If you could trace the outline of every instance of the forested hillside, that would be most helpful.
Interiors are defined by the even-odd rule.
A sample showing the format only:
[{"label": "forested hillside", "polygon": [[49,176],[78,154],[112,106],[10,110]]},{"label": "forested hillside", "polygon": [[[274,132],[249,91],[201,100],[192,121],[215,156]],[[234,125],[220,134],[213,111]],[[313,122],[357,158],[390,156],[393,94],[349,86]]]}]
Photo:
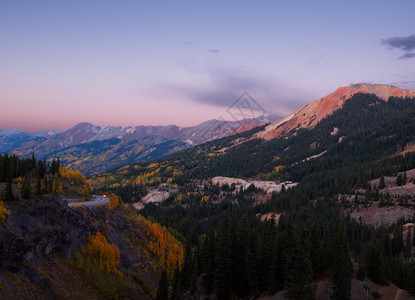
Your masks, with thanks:
[{"label": "forested hillside", "polygon": [[[178,188],[178,193],[159,205],[147,204],[141,213],[175,229],[186,237],[184,265],[171,283],[175,299],[179,299],[183,293],[197,298],[203,295],[217,295],[221,300],[236,296],[246,298],[284,291],[291,299],[312,299],[321,293],[319,286],[320,278],[329,278],[332,285],[328,293],[334,299],[346,299],[358,291],[351,289],[351,281],[361,282],[362,293],[365,279],[381,285],[393,283],[402,289],[415,293],[415,263],[412,254],[414,217],[397,219],[392,225],[375,226],[349,216],[350,211],[380,207],[386,200],[391,209],[403,207],[414,211],[414,197],[391,198],[388,191],[381,186],[369,187],[369,181],[389,176],[396,176],[415,167],[415,155],[409,151],[415,139],[415,100],[392,98],[385,102],[372,95],[358,94],[345,103],[344,107],[322,121],[311,130],[301,129],[292,135],[268,141],[252,138],[255,131],[210,142],[150,164],[134,164],[116,171],[91,178],[98,189],[110,189],[123,195],[125,201],[139,200],[147,188],[165,183]],[[273,195],[269,201],[259,202],[262,192],[238,190],[231,186],[216,186],[208,182],[214,176],[255,177],[276,180],[291,180],[300,182],[297,187]],[[279,217],[274,220],[265,218],[270,212]],[[379,290],[373,287],[370,293],[376,296]]]}]

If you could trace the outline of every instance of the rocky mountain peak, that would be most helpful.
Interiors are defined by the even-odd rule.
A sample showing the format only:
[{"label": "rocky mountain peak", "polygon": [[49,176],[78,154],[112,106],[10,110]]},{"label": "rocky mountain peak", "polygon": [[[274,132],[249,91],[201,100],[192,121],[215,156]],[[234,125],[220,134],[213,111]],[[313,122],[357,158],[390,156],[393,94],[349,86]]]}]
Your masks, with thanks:
[{"label": "rocky mountain peak", "polygon": [[262,131],[257,133],[257,137],[263,138],[268,140],[274,138],[298,128],[314,128],[321,120],[330,115],[337,110],[342,108],[345,102],[356,94],[362,93],[365,94],[373,94],[386,102],[391,97],[408,97],[415,98],[415,91],[406,90],[390,85],[361,83],[338,88],[335,92],[334,92],[318,100],[307,104],[288,116],[268,126]]}]

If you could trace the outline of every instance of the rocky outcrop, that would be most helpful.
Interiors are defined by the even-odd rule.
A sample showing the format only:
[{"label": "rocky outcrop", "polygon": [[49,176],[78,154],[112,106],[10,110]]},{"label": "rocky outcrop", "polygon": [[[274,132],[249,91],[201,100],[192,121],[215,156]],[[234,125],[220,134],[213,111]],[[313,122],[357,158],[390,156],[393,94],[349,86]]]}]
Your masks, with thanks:
[{"label": "rocky outcrop", "polygon": [[49,199],[44,201],[34,200],[29,202],[25,202],[21,207],[14,208],[10,218],[0,230],[0,268],[13,271],[19,270],[21,266],[23,258],[33,263],[36,259],[45,257],[54,250],[59,250],[66,259],[70,258],[73,250],[78,249],[80,245],[85,242],[89,232],[99,230],[97,224],[87,224],[86,219],[81,215],[88,212],[85,211],[76,211],[61,205],[57,200]]},{"label": "rocky outcrop", "polygon": [[[105,207],[72,209],[68,207],[66,201],[62,201],[49,197],[39,200],[23,200],[17,205],[8,205],[9,218],[0,228],[0,284],[5,274],[15,274],[26,277],[32,284],[41,288],[45,294],[53,298],[52,281],[44,276],[39,270],[40,265],[48,265],[48,262],[53,255],[57,255],[64,260],[72,257],[73,252],[86,243],[89,234],[94,234],[99,231],[104,233],[109,243],[114,244],[120,251],[121,255],[119,269],[123,272],[131,271],[131,266],[136,265],[142,258],[142,254],[139,249],[131,244],[131,240],[143,244],[147,242],[141,232],[126,215],[124,209],[111,210]],[[153,278],[146,275],[152,284],[156,285],[158,275]],[[134,267],[134,272],[140,272],[139,267]]]},{"label": "rocky outcrop", "polygon": [[257,188],[261,189],[268,194],[277,193],[281,192],[283,187],[286,189],[291,188],[297,186],[298,183],[288,182],[281,182],[277,183],[273,181],[262,181],[258,180],[254,181],[248,181],[243,179],[237,178],[225,177],[217,176],[212,179],[212,184],[219,184],[219,186],[226,184],[230,186],[234,184],[237,190],[241,188],[245,190],[253,184]]}]

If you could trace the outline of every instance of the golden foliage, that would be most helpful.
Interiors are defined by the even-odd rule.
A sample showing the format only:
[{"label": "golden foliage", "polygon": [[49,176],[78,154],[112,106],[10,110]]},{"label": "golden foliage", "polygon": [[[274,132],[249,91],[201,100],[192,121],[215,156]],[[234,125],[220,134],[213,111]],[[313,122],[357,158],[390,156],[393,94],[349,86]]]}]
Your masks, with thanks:
[{"label": "golden foliage", "polygon": [[170,234],[166,228],[157,223],[153,223],[140,215],[134,218],[135,223],[145,234],[150,241],[147,246],[147,249],[155,256],[158,261],[158,266],[161,270],[166,269],[169,278],[172,278],[175,269],[178,263],[180,267],[183,263],[183,258],[184,252],[182,244],[175,238]]},{"label": "golden foliage", "polygon": [[117,194],[111,193],[108,196],[108,197],[110,201],[110,208],[113,209],[114,209],[121,206],[122,205],[122,201],[121,197],[116,195]]},{"label": "golden foliage", "polygon": [[121,276],[123,275],[117,268],[119,264],[120,258],[120,251],[115,245],[109,244],[104,235],[98,232],[94,235],[90,235],[88,238],[87,249],[87,255],[92,259],[99,264],[100,268],[106,272]]},{"label": "golden foliage", "polygon": [[133,183],[137,185],[145,185],[149,183],[151,181],[155,182],[156,181],[160,181],[160,178],[156,177],[157,174],[159,174],[161,169],[159,168],[155,169],[155,170],[142,173],[142,174],[137,176]]},{"label": "golden foliage", "polygon": [[64,194],[62,181],[59,179],[55,179],[57,180],[54,180],[52,189],[52,193],[58,195],[62,195]]},{"label": "golden foliage", "polygon": [[120,187],[122,185],[119,183],[113,183],[115,184],[111,184],[110,187],[111,188],[113,189],[116,188]]},{"label": "golden foliage", "polygon": [[23,176],[22,178],[21,176],[17,178],[16,181],[18,189],[21,190],[24,178],[23,180]]},{"label": "golden foliage", "polygon": [[71,184],[76,184],[81,185],[86,184],[87,181],[86,178],[80,171],[71,169],[70,167],[70,169],[60,166],[59,170],[59,174],[62,178],[71,182]]},{"label": "golden foliage", "polygon": [[159,165],[158,163],[151,163],[146,167],[149,169],[157,168]]},{"label": "golden foliage", "polygon": [[84,185],[83,187],[82,194],[83,196],[88,197],[90,194],[89,189],[87,185]]},{"label": "golden foliage", "polygon": [[[87,180],[86,178],[80,171],[60,166],[59,171],[59,176],[64,180],[69,182],[72,186],[72,190],[83,196],[88,197],[92,191],[93,190],[92,186],[93,182],[92,180]],[[81,189],[77,191],[74,188],[74,186],[81,186]],[[54,193],[61,194],[59,188],[56,188],[57,191],[54,191]],[[62,193],[63,195],[63,190]]]},{"label": "golden foliage", "polygon": [[286,167],[280,165],[276,167],[274,167],[274,169],[275,171],[279,173],[281,171]]},{"label": "golden foliage", "polygon": [[0,223],[4,223],[7,219],[8,216],[7,211],[5,207],[5,205],[3,201],[0,201]]},{"label": "golden foliage", "polygon": [[177,193],[174,200],[177,203],[179,203],[186,199],[188,197],[185,194],[181,193]]},{"label": "golden foliage", "polygon": [[160,163],[152,163],[140,165],[135,165],[126,169],[119,170],[115,173],[106,173],[92,177],[88,182],[97,189],[115,189],[127,185],[131,185],[135,187],[141,187],[138,189],[143,190],[152,186],[156,186],[162,183],[166,183],[170,185],[175,184],[175,178],[183,174],[184,166],[180,166],[179,169],[171,165],[171,162],[164,162]]}]

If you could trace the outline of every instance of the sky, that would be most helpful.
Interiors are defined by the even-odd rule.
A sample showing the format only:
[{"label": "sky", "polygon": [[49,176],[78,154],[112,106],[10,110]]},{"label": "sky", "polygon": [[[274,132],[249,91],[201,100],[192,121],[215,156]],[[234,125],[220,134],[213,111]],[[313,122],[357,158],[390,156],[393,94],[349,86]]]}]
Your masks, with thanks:
[{"label": "sky", "polygon": [[266,113],[285,116],[307,103],[327,95],[339,87],[361,82],[390,84],[415,91],[415,1],[361,1],[243,1],[193,0],[189,1],[89,0],[58,1],[54,0],[0,0],[0,128],[33,131],[44,129],[56,129],[65,130],[80,122],[88,122],[102,126],[166,125],[193,126],[209,119],[230,119],[229,108],[246,91]]}]

